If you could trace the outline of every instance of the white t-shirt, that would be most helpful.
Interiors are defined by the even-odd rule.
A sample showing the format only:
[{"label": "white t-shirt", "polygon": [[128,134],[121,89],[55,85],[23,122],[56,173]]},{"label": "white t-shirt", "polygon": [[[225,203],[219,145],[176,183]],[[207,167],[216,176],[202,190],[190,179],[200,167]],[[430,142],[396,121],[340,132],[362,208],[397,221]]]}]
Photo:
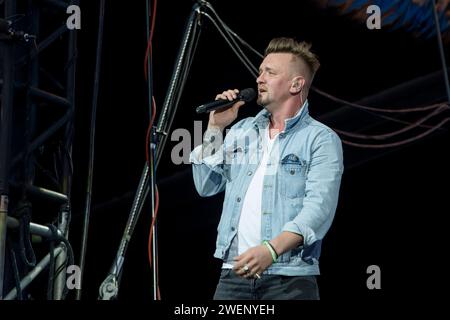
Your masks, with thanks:
[{"label": "white t-shirt", "polygon": [[[267,129],[262,140],[263,144],[263,155],[260,164],[253,176],[248,188],[244,199],[238,226],[237,241],[238,239],[238,253],[239,255],[251,248],[259,245],[262,243],[261,234],[261,208],[263,188],[263,183],[269,156],[276,139],[276,135],[271,140],[269,134],[269,130]],[[222,268],[232,268],[232,265],[224,263]]]}]

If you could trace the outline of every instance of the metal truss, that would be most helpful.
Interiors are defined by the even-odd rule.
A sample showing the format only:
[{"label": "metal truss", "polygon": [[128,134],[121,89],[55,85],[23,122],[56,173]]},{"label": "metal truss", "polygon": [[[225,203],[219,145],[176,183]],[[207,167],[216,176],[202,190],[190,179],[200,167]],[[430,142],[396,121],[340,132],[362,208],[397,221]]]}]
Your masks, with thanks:
[{"label": "metal truss", "polygon": [[[0,109],[0,299],[24,298],[22,292],[42,270],[49,266],[49,278],[52,283],[47,293],[48,299],[63,299],[66,291],[66,264],[74,258],[67,240],[71,215],[72,159],[72,145],[74,133],[75,91],[75,76],[77,56],[76,43],[76,30],[69,30],[66,26],[66,8],[73,4],[77,5],[79,1],[35,0],[21,1],[5,0],[0,2],[0,46],[1,50],[0,71],[1,102]],[[36,262],[33,247],[49,253]],[[50,243],[49,248],[43,244],[43,240]],[[58,52],[58,56],[53,54],[52,49]],[[31,223],[35,219],[40,223]],[[42,240],[36,242],[29,239]]]}]

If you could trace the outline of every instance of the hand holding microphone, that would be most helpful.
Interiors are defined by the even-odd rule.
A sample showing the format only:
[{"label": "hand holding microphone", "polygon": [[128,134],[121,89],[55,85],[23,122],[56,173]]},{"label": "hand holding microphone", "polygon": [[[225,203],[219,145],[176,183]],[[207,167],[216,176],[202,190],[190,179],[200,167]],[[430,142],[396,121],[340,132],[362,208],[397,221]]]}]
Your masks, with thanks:
[{"label": "hand holding microphone", "polygon": [[210,130],[214,127],[222,130],[236,119],[238,114],[238,110],[244,103],[253,100],[256,96],[255,89],[249,88],[239,92],[237,89],[224,91],[223,93],[216,96],[216,101],[205,104],[200,106],[196,109],[197,113],[210,112],[208,127]]}]

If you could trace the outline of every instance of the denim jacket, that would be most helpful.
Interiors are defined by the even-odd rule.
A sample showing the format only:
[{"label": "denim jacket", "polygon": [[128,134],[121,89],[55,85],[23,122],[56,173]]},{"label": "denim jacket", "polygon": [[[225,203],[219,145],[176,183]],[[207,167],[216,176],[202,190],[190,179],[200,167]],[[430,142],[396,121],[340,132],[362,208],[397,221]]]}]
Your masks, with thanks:
[{"label": "denim jacket", "polygon": [[[308,101],[293,118],[285,120],[285,130],[278,135],[268,161],[264,178],[262,195],[261,239],[270,240],[284,231],[292,232],[303,236],[303,244],[279,256],[277,262],[272,264],[264,273],[293,276],[300,275],[319,275],[318,262],[321,249],[321,243],[333,220],[337,204],[343,167],[342,143],[336,133],[323,124],[313,119],[308,112]],[[206,131],[203,144],[194,149],[190,156],[190,161],[193,165],[193,178],[198,193],[204,197],[211,196],[225,190],[225,195],[221,219],[218,228],[218,233],[214,257],[221,259],[226,259],[236,234],[244,198],[250,182],[258,166],[263,154],[263,132],[268,129],[270,113],[265,108],[254,117],[246,118],[233,125],[222,143],[221,132]]]}]

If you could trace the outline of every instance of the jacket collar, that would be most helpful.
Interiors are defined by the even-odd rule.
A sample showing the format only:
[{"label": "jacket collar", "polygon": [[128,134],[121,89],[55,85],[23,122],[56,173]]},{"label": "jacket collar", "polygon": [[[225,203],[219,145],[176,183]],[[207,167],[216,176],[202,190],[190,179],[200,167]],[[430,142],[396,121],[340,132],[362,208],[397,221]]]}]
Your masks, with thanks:
[{"label": "jacket collar", "polygon": [[[309,115],[309,110],[308,106],[309,106],[308,100],[306,100],[303,105],[295,115],[291,118],[285,119],[285,128],[283,132],[287,132],[296,127],[301,125],[305,121]],[[268,126],[270,119],[271,113],[264,108],[254,117],[253,122],[256,126],[260,129],[264,129]]]}]

